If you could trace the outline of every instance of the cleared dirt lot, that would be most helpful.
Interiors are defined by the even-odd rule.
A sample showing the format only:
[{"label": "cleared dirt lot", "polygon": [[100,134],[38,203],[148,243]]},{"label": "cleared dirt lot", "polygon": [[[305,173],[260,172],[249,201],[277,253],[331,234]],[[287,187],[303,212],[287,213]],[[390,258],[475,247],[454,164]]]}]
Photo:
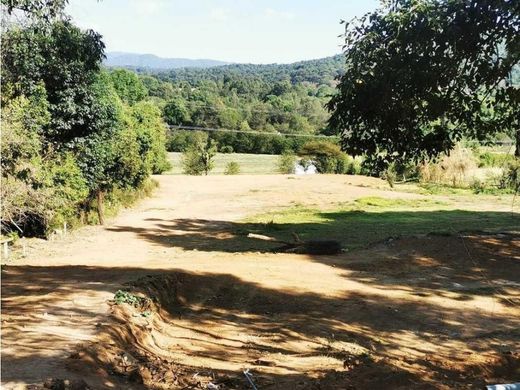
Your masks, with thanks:
[{"label": "cleared dirt lot", "polygon": [[[297,204],[332,210],[337,204],[368,196],[404,199],[420,199],[422,195],[389,190],[377,179],[340,176],[287,177],[279,176],[202,177],[162,176],[157,193],[134,209],[126,211],[105,227],[86,227],[59,241],[32,244],[27,257],[7,264],[2,271],[2,388],[23,388],[28,384],[41,384],[45,378],[82,378],[95,388],[206,388],[210,382],[223,388],[249,388],[241,370],[250,368],[258,388],[289,389],[406,388],[478,388],[485,383],[520,379],[518,349],[520,341],[520,237],[514,234],[471,234],[444,236],[419,236],[384,242],[336,256],[313,256],[270,252],[263,246],[224,248],[217,243],[233,244],[233,223],[255,214]],[[511,213],[510,201],[483,197],[477,202],[461,198],[460,207],[471,210]],[[136,307],[112,304],[111,299],[119,288],[149,299]]]}]

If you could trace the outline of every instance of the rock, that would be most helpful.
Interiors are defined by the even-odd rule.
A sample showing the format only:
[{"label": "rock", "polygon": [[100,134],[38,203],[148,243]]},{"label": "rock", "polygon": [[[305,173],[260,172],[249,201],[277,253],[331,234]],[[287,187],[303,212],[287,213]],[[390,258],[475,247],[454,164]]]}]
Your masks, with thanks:
[{"label": "rock", "polygon": [[84,380],[80,379],[73,379],[73,380],[54,378],[48,378],[44,383],[44,388],[54,390],[89,390],[90,388],[88,384]]},{"label": "rock", "polygon": [[44,388],[54,390],[65,390],[65,382],[63,379],[53,378],[48,378],[44,383]]}]

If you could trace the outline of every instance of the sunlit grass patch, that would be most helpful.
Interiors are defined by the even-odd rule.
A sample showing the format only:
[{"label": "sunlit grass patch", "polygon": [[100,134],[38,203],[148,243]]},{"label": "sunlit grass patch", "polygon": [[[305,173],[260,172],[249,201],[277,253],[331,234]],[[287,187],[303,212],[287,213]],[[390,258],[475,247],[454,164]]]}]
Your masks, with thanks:
[{"label": "sunlit grass patch", "polygon": [[340,205],[336,210],[327,211],[299,206],[262,214],[248,219],[257,232],[272,235],[284,240],[290,240],[293,232],[303,239],[331,239],[340,241],[347,248],[358,248],[390,237],[432,234],[455,234],[462,231],[504,231],[517,230],[520,225],[520,217],[518,213],[475,211],[454,209],[449,203],[427,199],[385,199],[377,197],[368,197]]},{"label": "sunlit grass patch", "polygon": [[[231,161],[239,164],[240,174],[278,174],[277,166],[278,156],[274,155],[253,154],[231,153],[230,154],[218,153],[215,157],[215,167],[210,173],[210,175],[221,175],[225,173],[226,167]],[[181,161],[182,153],[168,153],[168,158],[173,167],[165,174],[183,174],[182,164]]]},{"label": "sunlit grass patch", "polygon": [[412,200],[406,199],[394,199],[371,196],[372,197],[365,197],[357,199],[354,203],[359,206],[363,207],[363,206],[383,208],[418,208],[432,206],[438,206],[440,205],[445,206],[450,204],[443,201],[422,198]]}]

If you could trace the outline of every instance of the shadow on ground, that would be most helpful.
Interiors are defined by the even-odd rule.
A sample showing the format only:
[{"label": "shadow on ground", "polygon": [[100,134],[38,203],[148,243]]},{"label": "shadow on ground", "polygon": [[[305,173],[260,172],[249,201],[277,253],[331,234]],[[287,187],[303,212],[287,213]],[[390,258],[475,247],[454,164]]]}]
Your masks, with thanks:
[{"label": "shadow on ground", "polygon": [[262,252],[275,250],[278,244],[247,238],[248,233],[266,234],[280,240],[292,241],[292,233],[296,233],[303,239],[317,239],[338,240],[345,248],[356,249],[390,237],[415,235],[432,233],[449,235],[463,231],[517,230],[520,225],[520,215],[516,213],[500,212],[483,212],[455,210],[370,212],[354,210],[341,212],[316,212],[311,216],[318,221],[298,223],[277,223],[269,221],[262,223],[235,222],[197,219],[178,219],[174,220],[148,219],[148,221],[155,222],[155,228],[141,228],[129,226],[115,226],[107,229],[111,231],[133,232],[143,239],[168,247],[177,247],[189,250],[229,252]]},{"label": "shadow on ground", "polygon": [[[53,307],[53,301],[58,302],[79,289],[85,292],[115,292],[125,280],[138,279],[125,287],[128,291],[143,292],[154,300],[159,308],[155,321],[176,331],[167,336],[172,343],[181,342],[183,327],[190,331],[189,342],[197,347],[182,352],[189,359],[228,363],[240,367],[252,367],[259,388],[296,389],[378,388],[384,384],[386,388],[464,388],[469,385],[480,386],[489,381],[513,381],[520,367],[518,357],[509,354],[520,341],[518,316],[485,312],[470,306],[463,309],[421,300],[403,300],[384,296],[384,290],[377,294],[349,292],[333,297],[291,290],[270,289],[232,275],[207,273],[197,274],[161,269],[91,267],[75,266],[70,267],[8,267],[4,269],[2,287],[3,313],[10,319],[25,317],[28,323],[39,320],[33,316],[39,311],[66,310],[75,320],[88,319],[96,322],[97,312],[86,309]],[[119,326],[104,326],[100,329],[117,348],[145,351],[164,360],[172,351],[149,344],[140,327],[131,318],[119,317]],[[37,339],[40,346],[42,334],[32,334],[4,323],[3,338],[16,343],[19,351]],[[13,367],[27,359],[36,359],[41,364],[48,357],[16,355],[3,352],[2,381],[10,381],[13,371],[4,371],[4,367]],[[227,380],[230,388],[247,388],[240,369],[213,369],[209,370]],[[315,367],[302,372],[294,368],[294,362],[323,357],[336,359],[335,368]],[[411,286],[404,283],[406,270],[402,270],[401,281],[387,282],[387,289],[409,291]],[[353,346],[367,358],[347,369],[343,366],[355,353],[347,346]],[[360,280],[373,274],[353,266],[352,275]],[[190,378],[202,367],[181,366],[182,371]],[[121,388],[138,388],[117,378],[109,382]],[[270,370],[262,361],[274,356],[277,371]],[[227,327],[227,331],[212,331],[216,323]],[[487,290],[486,295],[498,298],[500,294]],[[46,340],[50,349],[55,341],[49,336]],[[439,284],[437,291],[449,293]],[[44,307],[40,302],[41,297],[46,297]],[[301,345],[308,345],[308,350],[302,351]],[[20,305],[21,296],[26,305]]]},{"label": "shadow on ground", "polygon": [[[248,233],[258,233],[290,242],[292,233],[296,233],[303,239],[331,239],[340,241],[344,247],[368,249],[354,251],[338,256],[308,256],[314,261],[346,270],[345,277],[384,288],[398,288],[419,296],[437,295],[443,297],[461,300],[470,300],[477,296],[497,295],[498,300],[507,305],[520,305],[520,297],[514,293],[520,286],[520,233],[487,234],[475,233],[483,230],[496,231],[517,229],[520,224],[520,215],[504,212],[481,212],[454,210],[430,211],[364,212],[359,211],[318,213],[322,222],[288,224],[217,221],[194,219],[181,219],[173,221],[154,219],[155,228],[148,229],[120,226],[108,228],[112,231],[133,232],[143,239],[168,248],[214,252],[276,252],[280,244],[247,237]],[[397,239],[408,236],[405,241]]]},{"label": "shadow on ground", "polygon": [[[168,269],[124,268],[77,266],[46,267],[28,266],[4,267],[2,271],[2,381],[17,380],[17,366],[27,367],[29,362],[42,366],[57,367],[66,363],[74,367],[77,376],[87,375],[84,361],[76,364],[62,354],[49,357],[49,351],[59,350],[62,336],[33,330],[58,315],[71,318],[68,324],[54,324],[61,329],[74,326],[75,322],[91,323],[99,337],[95,356],[89,359],[105,367],[89,376],[102,378],[100,386],[124,388],[154,388],[148,381],[141,385],[126,381],[128,377],[114,377],[110,365],[119,351],[130,351],[145,364],[172,359],[184,378],[191,378],[202,369],[221,376],[229,388],[248,388],[241,369],[251,367],[260,389],[348,389],[399,388],[408,389],[481,387],[484,383],[518,380],[520,360],[514,349],[520,342],[519,298],[520,276],[520,236],[514,234],[426,236],[381,242],[377,245],[336,256],[299,256],[302,266],[310,261],[325,265],[345,279],[344,291],[331,295],[311,293],[296,289],[269,289],[258,280],[220,273],[191,273]],[[143,239],[168,248],[217,252],[267,252],[273,249],[272,243],[246,238],[249,232],[267,234],[285,240],[295,231],[305,238],[337,239],[356,247],[385,239],[397,231],[407,234],[421,234],[449,226],[448,231],[475,230],[486,224],[490,228],[506,228],[518,222],[518,217],[509,213],[483,213],[460,211],[400,212],[388,213],[322,213],[323,221],[303,224],[258,224],[197,220],[156,221],[155,228],[149,229],[115,226],[111,231],[132,231]],[[89,302],[74,302],[74,294],[79,291],[85,296],[110,298],[120,288],[151,297],[157,306],[150,319],[115,309],[114,322],[105,324],[100,310]],[[164,337],[165,343],[151,343],[150,339]],[[41,352],[35,353],[31,345],[37,345]]]}]

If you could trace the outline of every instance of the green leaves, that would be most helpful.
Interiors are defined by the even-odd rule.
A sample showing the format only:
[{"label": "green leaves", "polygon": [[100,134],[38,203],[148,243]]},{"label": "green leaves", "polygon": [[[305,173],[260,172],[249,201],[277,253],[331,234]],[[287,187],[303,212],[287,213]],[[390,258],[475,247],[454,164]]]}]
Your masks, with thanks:
[{"label": "green leaves", "polygon": [[91,87],[95,81],[103,55],[104,45],[99,34],[90,31],[84,32],[67,21],[54,21],[43,30],[33,24],[25,28],[13,28],[2,35],[2,85],[2,95],[6,92],[4,85],[13,86],[10,97],[23,96],[31,96],[37,93],[38,88],[44,87],[49,111],[51,115],[49,124],[43,128],[44,140],[58,148],[78,137],[86,136],[91,130],[90,124],[96,113],[91,110],[94,98]]},{"label": "green leaves", "polygon": [[188,146],[186,150],[183,152],[182,161],[184,172],[185,174],[194,175],[201,175],[203,174],[208,175],[215,165],[213,160],[217,152],[217,145],[215,141],[209,138],[207,133],[197,132],[194,135],[192,144]]},{"label": "green leaves", "polygon": [[[332,114],[329,125],[343,134],[342,145],[347,152],[354,155],[364,154],[378,166],[383,167],[392,161],[407,160],[420,160],[450,149],[456,141],[465,136],[482,139],[504,128],[504,122],[499,105],[511,106],[514,100],[501,98],[503,81],[519,58],[517,42],[520,25],[520,11],[515,2],[484,0],[473,1],[453,0],[442,2],[431,0],[396,0],[347,27],[345,37],[345,51],[347,70],[338,87],[339,92],[327,105]],[[498,49],[505,46],[509,51]]]},{"label": "green leaves", "polygon": [[109,74],[114,88],[121,100],[131,105],[143,100],[147,94],[147,91],[143,83],[135,73],[124,69],[111,70]]},{"label": "green leaves", "polygon": [[100,35],[90,30],[81,30],[64,17],[62,11],[66,0],[2,0],[10,12],[15,9],[23,11],[30,20],[23,26],[14,24],[2,32],[2,112],[5,125],[2,136],[2,176],[7,184],[2,219],[27,228],[27,233],[42,234],[52,225],[75,219],[81,208],[87,208],[94,195],[100,194],[101,203],[104,193],[119,189],[128,189],[140,187],[151,173],[159,173],[168,168],[165,147],[165,129],[160,110],[152,103],[144,101],[147,91],[139,77],[134,73],[123,70],[108,72],[99,70],[105,47]]}]

